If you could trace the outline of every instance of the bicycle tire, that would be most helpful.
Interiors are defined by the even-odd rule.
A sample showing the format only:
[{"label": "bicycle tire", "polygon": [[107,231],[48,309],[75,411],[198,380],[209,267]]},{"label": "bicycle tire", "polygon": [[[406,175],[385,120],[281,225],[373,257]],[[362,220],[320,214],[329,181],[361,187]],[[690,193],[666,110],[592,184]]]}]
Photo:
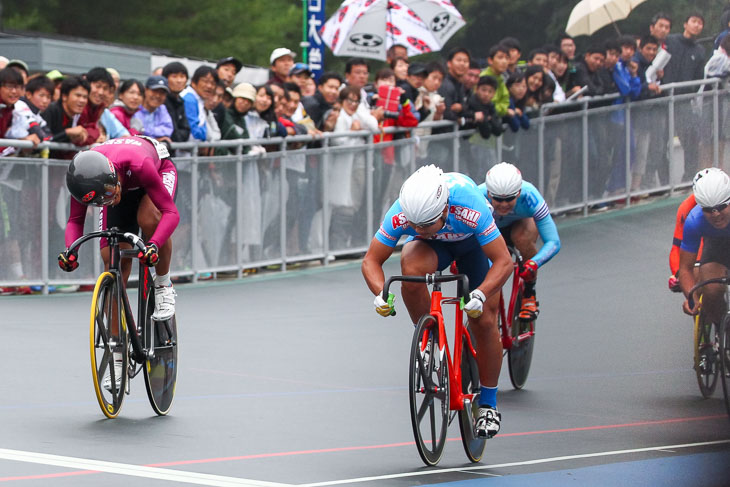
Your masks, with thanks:
[{"label": "bicycle tire", "polygon": [[[128,377],[128,358],[129,340],[125,316],[122,308],[120,324],[116,341],[111,328],[118,303],[118,292],[116,280],[113,274],[109,272],[103,272],[99,277],[96,283],[92,299],[90,331],[90,352],[92,375],[95,392],[98,403],[104,415],[108,418],[112,419],[118,416],[122,406]],[[114,354],[122,356],[121,386],[117,389],[114,362]],[[101,385],[108,370],[111,375],[111,390],[107,390]]]},{"label": "bicycle tire", "polygon": [[[466,337],[463,340],[461,365],[462,377],[462,392],[465,394],[477,393],[473,401],[465,402],[463,409],[459,411],[459,424],[462,442],[466,454],[469,460],[474,463],[479,462],[483,455],[486,444],[486,438],[482,438],[475,436],[476,419],[479,407],[478,400],[480,388],[478,369],[475,357],[471,353]],[[475,343],[473,335],[470,330],[466,327],[465,332],[470,334],[472,343]]]},{"label": "bicycle tire", "polygon": [[721,380],[726,411],[730,418],[730,315],[726,314],[723,319],[720,331],[720,347],[719,351],[720,355],[720,368]]},{"label": "bicycle tire", "polygon": [[[409,392],[411,419],[415,441],[419,454],[426,465],[433,466],[439,462],[443,452],[449,420],[449,383],[448,360],[439,351],[440,335],[437,321],[432,315],[424,315],[419,321],[414,333],[411,350],[409,376]],[[421,346],[423,337],[426,337],[426,345],[422,352]],[[424,425],[427,429],[422,431]]]},{"label": "bicycle tire", "polygon": [[[534,334],[530,337],[525,339],[520,342],[514,341],[512,347],[507,351],[508,359],[508,367],[510,380],[514,388],[518,390],[523,388],[528,378],[533,353],[535,338]],[[513,338],[517,338],[521,334],[528,332],[534,328],[535,320],[529,321],[524,321],[519,318],[519,309],[515,309],[513,315],[511,332]],[[519,292],[515,301],[515,305],[519,306],[522,301],[522,292]]]},{"label": "bicycle tire", "polygon": [[158,322],[151,319],[155,304],[153,287],[148,288],[148,298],[144,307],[144,317],[140,317],[143,348],[149,352],[144,364],[143,371],[148,399],[152,408],[156,414],[162,416],[167,415],[171,408],[175,394],[178,360],[177,329],[175,316],[165,322]]},{"label": "bicycle tire", "polygon": [[719,367],[720,363],[718,350],[719,348],[718,327],[713,323],[705,324],[701,313],[695,317],[693,336],[694,334],[694,368],[699,388],[701,393],[704,398],[710,398],[714,393],[717,383]]}]

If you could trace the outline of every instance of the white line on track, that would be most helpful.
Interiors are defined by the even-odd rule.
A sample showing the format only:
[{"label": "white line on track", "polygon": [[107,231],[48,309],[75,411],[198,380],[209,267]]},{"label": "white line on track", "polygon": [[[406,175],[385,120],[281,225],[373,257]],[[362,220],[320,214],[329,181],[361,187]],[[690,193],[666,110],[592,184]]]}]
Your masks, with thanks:
[{"label": "white line on track", "polygon": [[437,468],[429,470],[388,475],[347,479],[298,485],[297,487],[316,487],[364,482],[409,477],[415,477],[453,472],[513,467],[518,466],[532,465],[570,460],[609,456],[655,451],[660,451],[670,449],[678,449],[728,444],[730,440],[714,441],[688,444],[668,445],[634,449],[621,450],[564,456],[509,463],[468,467],[449,468],[441,469]]},{"label": "white line on track", "polygon": [[150,467],[88,459],[6,449],[0,449],[0,459],[63,467],[74,469],[102,472],[130,476],[208,486],[225,487],[291,487],[287,484],[261,481],[214,475],[163,468]]}]

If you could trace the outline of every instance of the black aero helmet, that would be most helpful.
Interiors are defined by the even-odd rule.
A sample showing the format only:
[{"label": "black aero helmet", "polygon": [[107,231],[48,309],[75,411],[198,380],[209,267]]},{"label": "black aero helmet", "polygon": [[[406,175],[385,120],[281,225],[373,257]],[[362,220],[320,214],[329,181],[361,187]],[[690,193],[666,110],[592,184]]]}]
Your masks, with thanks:
[{"label": "black aero helmet", "polygon": [[66,177],[66,184],[73,198],[84,205],[105,206],[110,204],[114,201],[118,180],[116,172],[112,164],[104,154],[91,150],[77,153],[69,165]]}]

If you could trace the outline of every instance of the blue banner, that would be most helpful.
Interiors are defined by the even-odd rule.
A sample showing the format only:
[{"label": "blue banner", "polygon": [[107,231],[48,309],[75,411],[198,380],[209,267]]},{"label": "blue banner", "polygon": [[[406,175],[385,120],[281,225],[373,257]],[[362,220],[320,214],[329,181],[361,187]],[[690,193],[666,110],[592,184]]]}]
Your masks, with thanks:
[{"label": "blue banner", "polygon": [[324,71],[324,63],[325,45],[320,36],[320,30],[325,22],[325,0],[308,0],[307,23],[307,31],[309,46],[308,48],[307,59],[310,69],[317,80]]}]

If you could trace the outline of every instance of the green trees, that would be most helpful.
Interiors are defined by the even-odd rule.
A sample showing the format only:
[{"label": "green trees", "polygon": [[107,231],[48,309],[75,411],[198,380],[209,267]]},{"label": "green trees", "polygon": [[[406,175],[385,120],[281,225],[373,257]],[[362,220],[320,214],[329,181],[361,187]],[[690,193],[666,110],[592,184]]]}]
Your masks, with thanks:
[{"label": "green trees", "polygon": [[[5,0],[2,4],[2,29],[45,32],[155,48],[179,55],[212,58],[234,55],[248,64],[268,65],[268,56],[275,47],[285,46],[300,51],[302,4],[300,0],[53,0]],[[524,52],[552,41],[563,31],[572,8],[577,1],[561,2],[554,0],[453,0],[469,23],[447,45],[445,50],[457,45],[468,46],[477,57],[484,57],[489,47],[508,34],[521,40]],[[653,14],[659,11],[668,12],[674,19],[672,32],[681,32],[684,17],[695,8],[704,14],[706,21],[703,37],[713,37],[720,31],[719,16],[727,2],[714,0],[647,0],[633,11],[628,19],[617,22],[622,32],[643,35]],[[595,41],[602,41],[616,34],[610,25],[589,38],[584,36],[576,38],[579,49]],[[339,7],[339,0],[327,0],[328,15]],[[329,67],[342,66],[342,60],[335,60],[329,52],[327,62]]]}]

